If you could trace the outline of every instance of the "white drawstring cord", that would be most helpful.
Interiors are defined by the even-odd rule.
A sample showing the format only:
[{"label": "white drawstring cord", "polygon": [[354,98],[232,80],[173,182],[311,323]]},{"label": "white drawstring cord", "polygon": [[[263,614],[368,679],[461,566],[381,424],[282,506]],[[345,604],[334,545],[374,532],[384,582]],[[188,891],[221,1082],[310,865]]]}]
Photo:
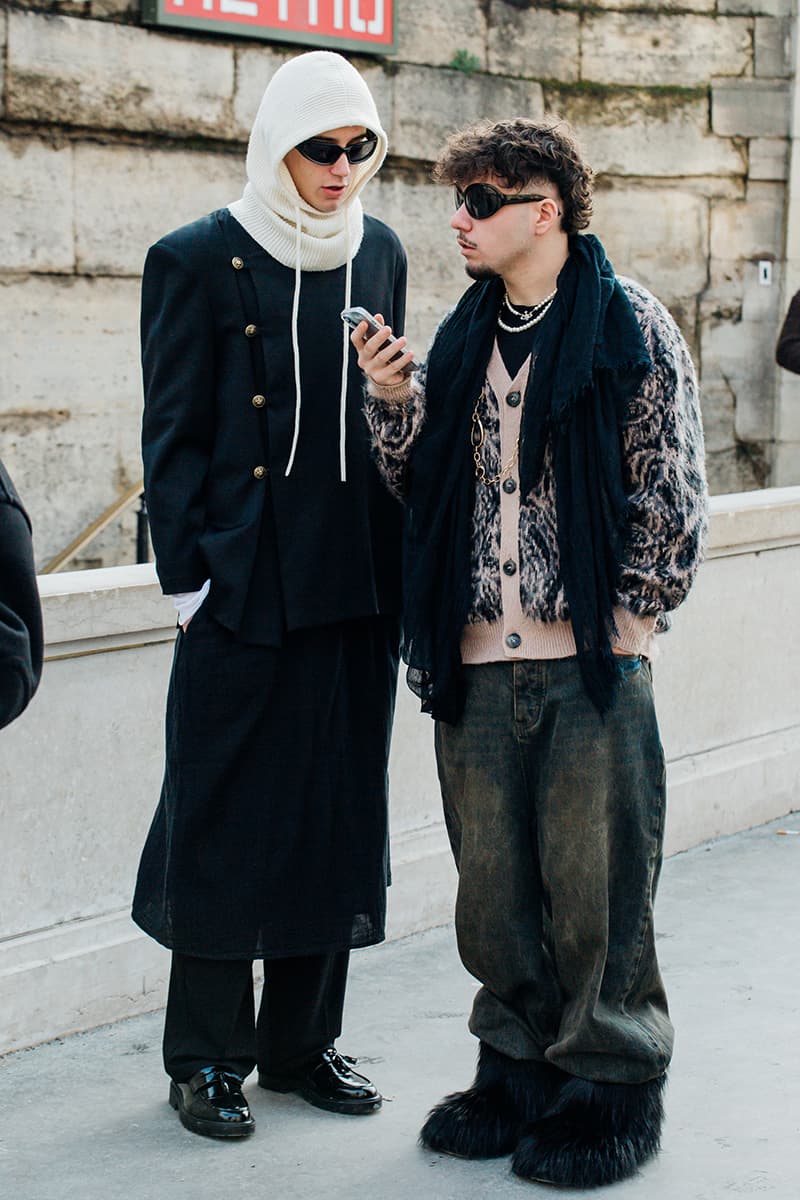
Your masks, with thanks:
[{"label": "white drawstring cord", "polygon": [[[339,447],[340,465],[340,482],[346,482],[346,415],[348,372],[350,351],[349,328],[343,324],[342,374],[341,378],[340,397]],[[348,224],[347,229],[347,248],[345,298],[344,308],[349,308],[351,302],[352,258],[350,252],[350,237]]]},{"label": "white drawstring cord", "polygon": [[284,477],[289,477],[292,468],[299,436],[301,405],[300,352],[299,347],[298,324],[299,307],[301,284],[301,241],[302,231],[301,224],[302,218],[300,208],[295,206],[296,239],[295,248],[295,278],[292,317],[292,341],[296,397],[294,431],[291,449]]},{"label": "white drawstring cord", "polygon": [[[295,280],[292,314],[292,340],[296,398],[293,440],[285,474],[287,478],[292,470],[299,437],[300,419],[302,398],[300,372],[300,358],[298,325],[301,282],[301,211],[295,208],[296,231]],[[346,483],[346,418],[350,343],[348,327],[344,326],[342,333],[342,363],[340,387],[339,440],[340,480]],[[347,232],[347,252],[344,308],[350,307],[352,282],[352,262],[348,225]]]}]

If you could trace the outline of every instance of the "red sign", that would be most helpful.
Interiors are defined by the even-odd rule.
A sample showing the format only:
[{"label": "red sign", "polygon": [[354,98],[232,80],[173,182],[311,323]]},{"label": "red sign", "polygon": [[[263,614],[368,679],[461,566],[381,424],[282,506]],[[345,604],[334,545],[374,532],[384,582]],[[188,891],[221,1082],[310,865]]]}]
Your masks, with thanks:
[{"label": "red sign", "polygon": [[258,38],[266,41],[275,40],[322,46],[329,48],[366,49],[374,53],[387,53],[394,49],[393,24],[393,0],[143,0],[142,11],[144,23],[223,32]]}]

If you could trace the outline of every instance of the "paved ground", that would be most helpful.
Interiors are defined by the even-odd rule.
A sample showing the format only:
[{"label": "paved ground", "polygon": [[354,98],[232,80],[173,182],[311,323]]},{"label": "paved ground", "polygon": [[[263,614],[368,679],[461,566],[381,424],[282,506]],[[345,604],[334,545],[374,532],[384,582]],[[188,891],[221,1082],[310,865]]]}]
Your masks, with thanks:
[{"label": "paved ground", "polygon": [[[281,1097],[248,1087],[258,1130],[247,1142],[226,1144],[188,1134],[169,1107],[159,1058],[160,1014],[142,1017],[0,1059],[0,1195],[18,1200],[224,1200],[252,1195],[267,1200],[477,1200],[564,1195],[546,1187],[522,1183],[509,1174],[507,1160],[471,1164],[418,1149],[415,1135],[426,1111],[443,1093],[470,1082],[476,1048],[464,1025],[475,987],[458,962],[450,927],[354,955],[343,1051],[359,1054],[388,1099],[381,1114],[360,1118],[325,1115],[292,1096]],[[750,1196],[773,1200],[800,1198],[800,970],[800,836],[778,836],[778,828],[800,830],[800,813],[790,818],[678,856],[666,863],[657,912],[661,961],[678,1035],[667,1100],[668,1116],[662,1155],[633,1181],[586,1195],[633,1200],[728,1200]]]}]

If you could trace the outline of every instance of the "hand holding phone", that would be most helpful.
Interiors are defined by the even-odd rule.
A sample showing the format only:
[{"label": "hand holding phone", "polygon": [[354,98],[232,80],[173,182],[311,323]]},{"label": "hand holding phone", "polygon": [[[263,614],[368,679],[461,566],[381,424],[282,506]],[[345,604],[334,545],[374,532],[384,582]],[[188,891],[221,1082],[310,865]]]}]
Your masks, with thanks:
[{"label": "hand holding phone", "polygon": [[388,383],[387,379],[377,379],[373,374],[374,369],[382,372],[389,367],[393,368],[393,374],[399,373],[404,377],[411,375],[420,365],[412,356],[400,365],[394,367],[395,362],[411,353],[401,346],[396,353],[387,356],[382,352],[399,340],[391,334],[387,335],[382,344],[372,350],[370,355],[365,354],[365,343],[376,335],[385,327],[384,323],[361,306],[356,306],[342,310],[341,319],[354,330],[365,321],[367,326],[364,345],[359,346],[359,363],[367,375],[377,383]]}]

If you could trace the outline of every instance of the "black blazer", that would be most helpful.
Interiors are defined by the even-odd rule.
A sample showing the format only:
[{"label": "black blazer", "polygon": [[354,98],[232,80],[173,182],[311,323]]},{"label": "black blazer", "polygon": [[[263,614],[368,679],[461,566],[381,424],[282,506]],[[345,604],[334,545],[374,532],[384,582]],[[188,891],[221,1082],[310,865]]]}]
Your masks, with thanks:
[{"label": "black blazer", "polygon": [[42,617],[34,564],[30,523],[6,470],[0,462],[0,729],[24,711],[39,684],[43,659]]},{"label": "black blazer", "polygon": [[[382,613],[399,614],[401,509],[382,485],[372,456],[362,408],[363,380],[350,346],[346,426],[347,482],[339,479],[339,402],[345,269],[302,273],[299,321],[302,397],[299,440],[291,476],[285,477],[294,425],[295,393],[290,327],[295,274],[264,251],[225,209],[173,232],[149,250],[143,275],[141,336],[145,397],[143,444],[146,495],[159,580],[166,594],[194,590],[210,577],[209,608],[216,618],[247,641],[279,645],[284,631]],[[398,333],[404,322],[406,258],[397,236],[380,221],[366,216],[363,242],[353,263],[351,302],[381,312]]]}]

